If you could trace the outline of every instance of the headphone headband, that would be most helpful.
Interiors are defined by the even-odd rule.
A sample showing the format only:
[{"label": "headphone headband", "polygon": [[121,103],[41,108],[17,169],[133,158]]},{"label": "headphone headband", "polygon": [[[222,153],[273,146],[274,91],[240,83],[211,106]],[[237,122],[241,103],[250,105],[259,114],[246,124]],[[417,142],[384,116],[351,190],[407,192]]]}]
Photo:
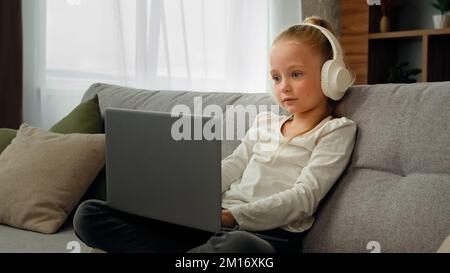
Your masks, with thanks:
[{"label": "headphone headband", "polygon": [[323,35],[327,38],[330,43],[332,47],[333,53],[333,59],[343,59],[342,48],[341,50],[340,44],[335,36],[335,35],[325,28],[320,26],[309,23],[304,23],[300,25],[305,25],[313,27],[321,31]]}]

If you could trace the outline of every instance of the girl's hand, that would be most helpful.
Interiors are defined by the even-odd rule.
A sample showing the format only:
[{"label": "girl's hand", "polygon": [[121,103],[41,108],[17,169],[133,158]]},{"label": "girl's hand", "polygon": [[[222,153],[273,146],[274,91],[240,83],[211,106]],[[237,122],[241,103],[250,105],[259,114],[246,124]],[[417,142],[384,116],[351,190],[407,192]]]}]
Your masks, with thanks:
[{"label": "girl's hand", "polygon": [[232,214],[231,214],[229,210],[222,210],[221,217],[222,226],[233,228],[237,223],[235,219]]}]

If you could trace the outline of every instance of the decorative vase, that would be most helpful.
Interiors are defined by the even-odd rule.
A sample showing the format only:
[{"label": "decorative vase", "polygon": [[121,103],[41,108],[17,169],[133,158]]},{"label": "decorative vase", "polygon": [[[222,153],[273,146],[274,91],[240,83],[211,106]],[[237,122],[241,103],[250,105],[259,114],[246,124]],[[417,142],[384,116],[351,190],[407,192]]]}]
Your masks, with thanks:
[{"label": "decorative vase", "polygon": [[446,28],[450,27],[450,14],[446,13],[448,14],[438,15],[433,15],[433,20],[435,29],[439,29]]},{"label": "decorative vase", "polygon": [[385,33],[383,32],[388,32],[390,29],[389,17],[384,15],[384,16],[381,17],[380,24],[380,32]]}]

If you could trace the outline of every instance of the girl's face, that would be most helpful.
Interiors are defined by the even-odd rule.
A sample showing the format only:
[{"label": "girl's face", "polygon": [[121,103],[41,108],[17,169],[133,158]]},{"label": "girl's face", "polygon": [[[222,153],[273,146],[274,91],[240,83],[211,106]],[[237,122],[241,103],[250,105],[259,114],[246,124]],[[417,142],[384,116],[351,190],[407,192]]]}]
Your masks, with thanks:
[{"label": "girl's face", "polygon": [[319,107],[323,107],[327,102],[327,98],[323,93],[321,87],[321,77],[322,59],[309,45],[300,42],[286,41],[280,41],[273,46],[270,54],[271,75],[274,85],[276,98],[279,104],[289,112],[293,114],[298,114],[307,112]]}]

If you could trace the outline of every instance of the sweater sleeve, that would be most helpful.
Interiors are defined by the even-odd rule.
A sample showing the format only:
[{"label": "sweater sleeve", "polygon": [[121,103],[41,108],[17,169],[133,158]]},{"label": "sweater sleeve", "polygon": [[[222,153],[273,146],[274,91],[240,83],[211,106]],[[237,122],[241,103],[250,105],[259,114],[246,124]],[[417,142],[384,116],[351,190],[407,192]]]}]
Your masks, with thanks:
[{"label": "sweater sleeve", "polygon": [[242,140],[239,146],[235,149],[233,153],[226,158],[222,160],[221,164],[222,176],[222,194],[229,189],[232,183],[241,178],[248,163],[251,157],[253,151],[253,147],[256,142],[256,137],[255,132],[257,131],[258,121],[260,115],[256,116],[254,121],[252,125],[247,132],[245,136]]},{"label": "sweater sleeve", "polygon": [[296,221],[302,221],[307,217],[312,216],[317,208],[319,203],[344,171],[347,166],[351,156],[354,146],[356,134],[356,126],[353,121],[349,120],[349,122],[321,136],[311,155],[307,165],[303,168],[293,187],[287,190],[280,192],[259,200],[235,207],[229,209],[238,224],[240,229],[251,231],[258,231],[271,229],[286,226]]}]

